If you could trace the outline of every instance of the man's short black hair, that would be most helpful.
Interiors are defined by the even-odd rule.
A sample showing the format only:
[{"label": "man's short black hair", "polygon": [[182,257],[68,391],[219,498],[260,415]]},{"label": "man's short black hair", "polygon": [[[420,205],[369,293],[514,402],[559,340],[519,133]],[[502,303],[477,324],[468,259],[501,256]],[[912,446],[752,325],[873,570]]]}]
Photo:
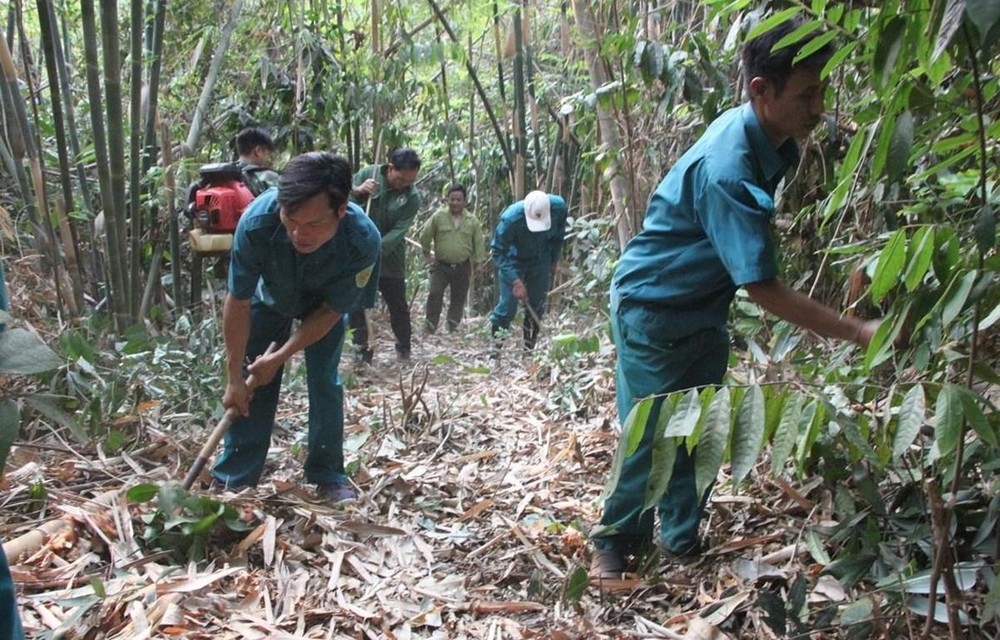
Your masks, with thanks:
[{"label": "man's short black hair", "polygon": [[249,127],[242,130],[237,134],[236,139],[237,152],[241,156],[246,156],[252,153],[254,149],[260,146],[272,152],[275,150],[275,145],[273,140],[269,133],[264,129],[260,127]]},{"label": "man's short black hair", "polygon": [[795,17],[781,23],[770,30],[745,43],[742,49],[742,59],[745,88],[749,92],[750,81],[755,77],[763,77],[775,86],[776,92],[780,95],[795,68],[802,67],[812,68],[824,66],[833,54],[832,44],[828,43],[793,66],[792,62],[804,46],[820,35],[821,31],[813,31],[792,45],[773,51],[774,45],[805,22],[801,17]]},{"label": "man's short black hair", "polygon": [[406,170],[419,169],[421,165],[421,161],[416,151],[410,148],[400,148],[395,150],[390,154],[389,163],[399,170]]},{"label": "man's short black hair", "polygon": [[321,193],[327,194],[331,208],[336,211],[346,202],[352,186],[352,175],[351,166],[345,158],[337,156],[329,152],[316,152],[303,153],[291,160],[280,177],[277,197],[279,205],[284,209],[286,215],[293,215],[305,202]]},{"label": "man's short black hair", "polygon": [[467,199],[467,191],[463,184],[456,183],[452,183],[448,189],[447,193],[450,197],[450,194],[457,191],[462,193],[463,197]]}]

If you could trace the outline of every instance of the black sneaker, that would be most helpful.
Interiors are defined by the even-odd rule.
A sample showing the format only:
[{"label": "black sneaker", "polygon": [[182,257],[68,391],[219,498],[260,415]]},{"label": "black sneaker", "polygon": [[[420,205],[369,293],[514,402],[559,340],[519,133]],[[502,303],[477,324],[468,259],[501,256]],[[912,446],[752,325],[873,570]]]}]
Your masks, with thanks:
[{"label": "black sneaker", "polygon": [[348,481],[344,481],[317,485],[316,493],[316,497],[320,500],[335,506],[341,506],[357,501],[357,493]]},{"label": "black sneaker", "polygon": [[625,557],[618,549],[595,549],[593,553],[589,573],[590,579],[595,581],[608,580],[621,580],[627,568],[627,562]]},{"label": "black sneaker", "polygon": [[356,360],[358,363],[370,365],[373,363],[374,353],[373,349],[369,348],[361,348],[356,353]]}]

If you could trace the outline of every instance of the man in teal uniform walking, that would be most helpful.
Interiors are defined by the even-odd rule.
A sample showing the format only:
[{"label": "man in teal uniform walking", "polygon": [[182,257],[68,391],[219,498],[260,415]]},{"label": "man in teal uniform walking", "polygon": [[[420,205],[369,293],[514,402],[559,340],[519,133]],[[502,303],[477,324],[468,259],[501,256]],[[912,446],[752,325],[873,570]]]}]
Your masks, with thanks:
[{"label": "man in teal uniform walking", "polygon": [[[421,163],[417,153],[410,148],[396,149],[390,156],[389,164],[365,167],[354,175],[351,199],[366,209],[382,236],[382,261],[378,287],[389,310],[391,327],[396,339],[395,347],[397,358],[404,361],[410,359],[412,329],[406,290],[406,235],[420,207],[420,197],[414,185]],[[350,315],[350,326],[353,331],[353,342],[359,348],[362,361],[371,363],[374,353],[369,342],[367,319],[364,309]]]},{"label": "man in teal uniform walking", "polygon": [[537,190],[529,193],[524,200],[511,205],[502,213],[491,243],[491,250],[499,281],[499,300],[490,317],[493,337],[509,329],[520,300],[527,306],[523,322],[523,338],[525,348],[530,350],[534,347],[540,327],[531,315],[542,317],[545,311],[545,301],[561,255],[564,240],[567,212],[566,204],[563,198]]},{"label": "man in teal uniform walking", "polygon": [[481,265],[487,257],[480,221],[475,215],[466,211],[467,197],[465,186],[455,183],[449,189],[447,206],[440,209],[427,221],[420,235],[420,243],[429,266],[429,286],[426,308],[425,330],[430,333],[436,331],[442,309],[444,292],[450,288],[450,300],[447,318],[447,326],[449,333],[455,331],[461,323],[474,265]]},{"label": "man in teal uniform walking", "polygon": [[[272,433],[284,365],[293,354],[304,349],[309,401],[308,426],[308,453],[305,463],[305,481],[317,485],[317,497],[337,504],[356,497],[343,468],[343,389],[338,371],[345,333],[345,314],[373,302],[380,254],[380,236],[374,224],[347,198],[351,188],[351,171],[347,160],[324,152],[311,152],[294,158],[283,173],[277,190],[272,188],[253,201],[239,221],[233,240],[228,292],[224,302],[223,321],[228,381],[222,405],[236,408],[240,414],[226,435],[223,451],[213,469],[215,481],[230,488],[256,485],[262,472]],[[250,373],[257,381],[256,389],[249,389],[244,378]],[[277,349],[267,352],[273,342]]]},{"label": "man in teal uniform walking", "polygon": [[[623,423],[635,403],[643,397],[723,382],[730,347],[726,326],[730,304],[738,287],[744,287],[752,299],[765,310],[816,333],[867,345],[879,322],[846,317],[781,283],[771,226],[776,186],[798,162],[797,138],[805,138],[822,119],[825,84],[819,75],[831,52],[827,45],[793,65],[792,60],[809,39],[772,52],[772,47],[799,24],[787,22],[745,44],[742,55],[749,102],[723,113],[669,172],[650,198],[642,231],[627,244],[612,281],[611,302],[612,329],[618,357],[616,377],[618,414]],[[593,534],[596,549],[591,570],[592,577],[619,578],[630,560],[649,550],[653,533],[653,509],[643,510],[644,496],[650,473],[653,437],[662,399],[652,406],[638,450],[625,460],[617,485],[606,501],[600,525]],[[681,555],[699,552],[698,528],[707,495],[696,495],[695,455],[680,446],[668,487],[659,503],[660,547],[669,554]]]}]

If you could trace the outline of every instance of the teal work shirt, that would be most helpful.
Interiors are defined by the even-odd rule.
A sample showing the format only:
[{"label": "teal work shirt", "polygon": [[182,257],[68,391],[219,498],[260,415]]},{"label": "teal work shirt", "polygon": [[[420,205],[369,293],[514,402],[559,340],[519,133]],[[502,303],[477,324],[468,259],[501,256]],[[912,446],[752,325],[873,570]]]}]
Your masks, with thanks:
[{"label": "teal work shirt", "polygon": [[233,238],[228,284],[230,295],[242,300],[254,297],[286,317],[303,318],[325,303],[342,314],[373,305],[376,293],[380,251],[380,236],[375,226],[357,205],[349,204],[335,236],[311,253],[301,254],[295,250],[280,220],[276,189],[270,189],[252,202],[240,219]]},{"label": "teal work shirt", "polygon": [[556,263],[560,258],[564,240],[567,215],[566,203],[562,197],[549,194],[551,225],[549,230],[541,232],[531,232],[527,227],[524,212],[523,200],[510,205],[501,215],[491,242],[491,251],[495,265],[504,281],[511,282],[519,278],[519,274],[529,268]]},{"label": "teal work shirt", "polygon": [[776,187],[791,166],[798,162],[798,146],[790,139],[776,150],[762,129],[750,103],[728,110],[709,126],[701,139],[678,160],[651,196],[641,232],[626,245],[612,282],[612,306],[628,324],[647,329],[650,334],[670,341],[707,328],[725,328],[729,307],[738,286],[774,278],[779,273],[771,229]]},{"label": "teal work shirt", "polygon": [[371,198],[371,203],[367,213],[382,235],[382,254],[381,277],[405,277],[406,257],[406,235],[420,207],[420,196],[414,186],[410,186],[403,190],[390,190],[386,180],[387,164],[362,168],[353,176],[353,186],[357,187],[370,178],[375,178],[377,185],[375,191],[368,197],[358,199],[352,198],[363,210],[367,205],[367,200]]},{"label": "teal work shirt", "polygon": [[480,222],[475,215],[467,212],[463,214],[459,227],[455,227],[452,216],[448,207],[441,207],[425,224],[420,235],[420,243],[425,253],[429,253],[433,249],[436,259],[449,264],[463,263],[471,259],[475,263],[483,263],[487,256]]}]

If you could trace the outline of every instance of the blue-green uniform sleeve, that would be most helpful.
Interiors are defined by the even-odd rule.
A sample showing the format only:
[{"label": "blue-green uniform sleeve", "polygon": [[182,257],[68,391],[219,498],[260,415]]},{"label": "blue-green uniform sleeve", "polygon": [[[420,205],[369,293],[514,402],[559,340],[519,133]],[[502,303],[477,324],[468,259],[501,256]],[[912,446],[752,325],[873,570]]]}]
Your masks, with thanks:
[{"label": "blue-green uniform sleeve", "polygon": [[340,227],[348,237],[344,238],[353,248],[348,254],[343,277],[336,281],[329,287],[327,301],[330,307],[342,313],[347,313],[374,306],[377,289],[381,252],[381,236],[376,226],[358,205],[349,203]]},{"label": "blue-green uniform sleeve", "polygon": [[528,231],[523,220],[523,202],[518,202],[509,206],[501,215],[490,246],[494,262],[503,280],[510,281],[518,279],[517,264],[518,247],[517,242],[520,230]]},{"label": "blue-green uniform sleeve", "polygon": [[250,233],[251,221],[256,219],[256,214],[270,208],[272,214],[277,216],[277,190],[270,190],[251,202],[238,224],[233,237],[228,278],[228,291],[235,299],[244,300],[251,298],[257,289],[258,282],[263,272],[263,263],[266,253],[266,247],[256,246]]}]

